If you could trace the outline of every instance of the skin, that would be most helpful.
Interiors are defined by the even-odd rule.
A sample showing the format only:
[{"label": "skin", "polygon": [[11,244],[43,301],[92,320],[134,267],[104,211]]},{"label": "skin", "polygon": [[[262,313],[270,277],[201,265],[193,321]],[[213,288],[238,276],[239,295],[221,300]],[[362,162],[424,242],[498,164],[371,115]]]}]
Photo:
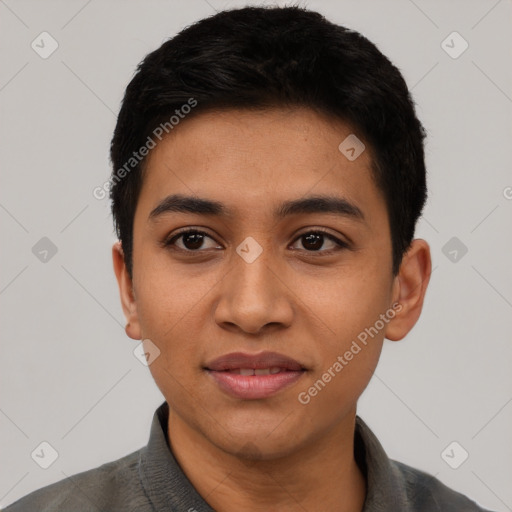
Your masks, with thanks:
[{"label": "skin", "polygon": [[[220,511],[362,511],[367,483],[353,456],[353,441],[357,401],[375,371],[384,339],[400,340],[412,329],[420,314],[431,270],[430,250],[425,240],[414,240],[403,259],[398,275],[392,274],[392,248],[385,201],[370,172],[371,152],[369,146],[355,161],[349,161],[337,147],[352,131],[348,125],[325,118],[309,109],[205,112],[183,121],[148,156],[146,173],[134,218],[133,281],[127,273],[120,242],[113,246],[113,259],[129,338],[151,340],[161,353],[148,367],[170,407],[168,432],[173,453],[192,484],[213,508]],[[257,353],[266,349],[290,356],[308,369],[296,383],[265,399],[243,400],[226,395],[203,369],[207,362],[221,355],[237,351]],[[315,194],[329,194],[344,198],[362,211],[364,219],[325,213],[307,213],[277,220],[271,213],[280,202]],[[335,361],[349,349],[353,340],[397,302],[402,306],[391,321],[306,405],[299,402],[298,394],[309,389]],[[170,212],[149,221],[149,214],[164,197],[177,193],[218,200],[234,211],[230,217],[220,218],[196,214]],[[208,232],[201,246],[182,236],[173,248],[163,247],[161,242],[187,225]],[[302,236],[320,227],[349,246],[336,251],[336,244],[324,236],[315,252]],[[235,250],[249,236],[256,240],[264,252],[250,265]]]}]

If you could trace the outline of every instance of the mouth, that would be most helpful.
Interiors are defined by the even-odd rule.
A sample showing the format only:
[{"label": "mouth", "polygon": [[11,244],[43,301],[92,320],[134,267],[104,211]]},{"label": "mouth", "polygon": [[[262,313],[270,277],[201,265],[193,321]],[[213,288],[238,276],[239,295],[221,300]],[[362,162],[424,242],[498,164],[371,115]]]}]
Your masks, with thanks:
[{"label": "mouth", "polygon": [[260,399],[267,398],[290,386],[299,380],[308,369],[290,357],[273,352],[262,352],[258,354],[236,353],[227,354],[208,363],[204,368],[223,392],[233,397],[241,399]]}]

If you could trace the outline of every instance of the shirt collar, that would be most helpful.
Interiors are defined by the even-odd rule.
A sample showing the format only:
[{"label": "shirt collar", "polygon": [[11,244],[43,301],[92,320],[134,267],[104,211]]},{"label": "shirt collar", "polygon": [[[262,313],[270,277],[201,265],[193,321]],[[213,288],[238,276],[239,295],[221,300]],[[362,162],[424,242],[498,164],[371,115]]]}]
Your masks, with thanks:
[{"label": "shirt collar", "polygon": [[388,512],[395,511],[407,512],[412,511],[408,501],[404,479],[398,467],[388,457],[376,436],[362,419],[356,415],[354,443],[357,461],[358,453],[362,454],[365,466],[364,471],[367,482],[367,493],[362,512]]},{"label": "shirt collar", "polygon": [[139,461],[139,477],[146,493],[156,511],[182,511],[195,510],[199,512],[212,512],[213,510],[197,492],[179,466],[170,449],[167,438],[167,425],[169,411],[167,401],[159,406],[154,415],[151,427],[149,441],[146,447],[142,449]]},{"label": "shirt collar", "polygon": [[[141,451],[139,462],[139,476],[143,487],[156,511],[172,510],[181,511],[213,512],[212,508],[203,500],[181,469],[170,450],[167,437],[168,405],[165,401],[155,412],[151,427],[149,442]],[[367,485],[367,493],[362,512],[395,512],[399,510],[405,512],[412,510],[407,503],[405,483],[398,467],[389,459],[377,438],[361,418],[356,416],[354,440],[356,459],[366,477]]]}]

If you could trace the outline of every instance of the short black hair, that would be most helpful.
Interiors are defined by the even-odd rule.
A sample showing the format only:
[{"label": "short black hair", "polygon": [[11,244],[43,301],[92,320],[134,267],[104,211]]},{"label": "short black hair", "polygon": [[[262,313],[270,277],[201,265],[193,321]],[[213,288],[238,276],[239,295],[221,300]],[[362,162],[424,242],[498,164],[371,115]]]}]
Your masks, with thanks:
[{"label": "short black hair", "polygon": [[111,144],[112,175],[110,179],[110,195],[115,228],[122,245],[128,272],[132,278],[133,227],[135,211],[143,180],[145,158],[143,148],[153,142],[156,134],[170,131],[187,112],[189,116],[213,109],[253,109],[279,107],[306,107],[348,124],[371,149],[373,176],[386,201],[392,242],[393,274],[397,273],[404,253],[413,239],[416,224],[425,203],[427,194],[423,144],[425,131],[415,112],[414,104],[402,74],[375,45],[358,32],[333,23],[317,12],[299,6],[279,7],[261,6],[221,11],[187,27],[144,58],[126,89]]}]

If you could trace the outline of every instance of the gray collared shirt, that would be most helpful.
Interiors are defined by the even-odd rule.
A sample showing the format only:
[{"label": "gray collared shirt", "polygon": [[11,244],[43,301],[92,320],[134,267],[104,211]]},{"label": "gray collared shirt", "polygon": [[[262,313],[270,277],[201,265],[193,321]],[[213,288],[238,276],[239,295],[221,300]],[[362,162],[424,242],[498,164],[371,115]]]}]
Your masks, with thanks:
[{"label": "gray collared shirt", "polygon": [[[165,401],[154,413],[148,445],[122,458],[70,477],[33,492],[7,507],[4,512],[136,512],[209,512],[213,510],[197,492],[181,469],[170,450],[167,438],[168,405]],[[388,458],[377,438],[360,417],[356,415],[355,444],[356,457],[366,476],[367,492],[363,512],[487,512],[465,496],[448,488],[433,476]]]}]

